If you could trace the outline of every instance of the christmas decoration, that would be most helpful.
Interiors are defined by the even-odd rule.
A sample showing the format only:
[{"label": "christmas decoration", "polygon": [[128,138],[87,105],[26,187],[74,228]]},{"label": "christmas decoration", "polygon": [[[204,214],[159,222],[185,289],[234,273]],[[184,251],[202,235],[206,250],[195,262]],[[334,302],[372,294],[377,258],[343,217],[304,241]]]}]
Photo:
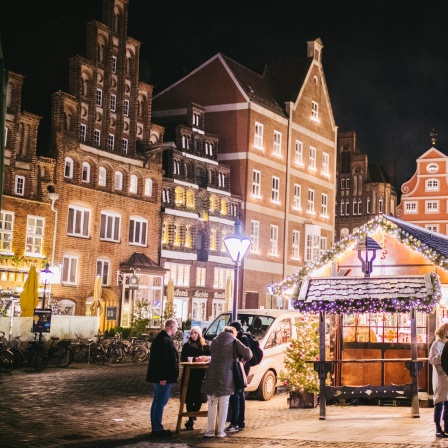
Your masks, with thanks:
[{"label": "christmas decoration", "polygon": [[280,371],[279,376],[280,380],[292,391],[313,393],[319,391],[319,381],[317,372],[314,369],[314,365],[313,361],[319,361],[319,341],[318,322],[314,321],[311,316],[305,316],[296,324],[297,330],[297,338],[290,340],[291,345],[286,349],[285,362],[286,371]]}]

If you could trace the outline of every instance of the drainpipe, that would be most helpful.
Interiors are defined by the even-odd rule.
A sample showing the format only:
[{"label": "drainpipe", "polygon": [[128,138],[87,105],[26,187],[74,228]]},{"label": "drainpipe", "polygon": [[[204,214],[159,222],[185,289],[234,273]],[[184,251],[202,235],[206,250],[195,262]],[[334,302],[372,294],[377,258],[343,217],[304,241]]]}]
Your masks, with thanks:
[{"label": "drainpipe", "polygon": [[51,207],[51,209],[54,213],[54,224],[53,239],[52,250],[51,265],[54,266],[55,249],[56,245],[57,224],[58,217],[58,213],[56,209],[54,208],[55,202],[55,201],[59,199],[59,195],[55,193],[48,193],[48,196],[52,202]]}]

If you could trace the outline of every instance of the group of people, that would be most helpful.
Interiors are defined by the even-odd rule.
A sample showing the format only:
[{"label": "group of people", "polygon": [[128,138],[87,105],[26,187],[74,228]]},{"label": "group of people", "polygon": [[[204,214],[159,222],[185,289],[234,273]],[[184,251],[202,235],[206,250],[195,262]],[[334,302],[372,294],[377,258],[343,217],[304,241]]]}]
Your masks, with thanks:
[{"label": "group of people", "polygon": [[[249,338],[243,333],[241,323],[237,321],[225,327],[213,340],[209,347],[202,335],[202,329],[198,326],[193,326],[190,330],[190,335],[187,341],[183,346],[180,356],[180,361],[185,362],[190,358],[198,362],[207,360],[211,357],[208,369],[191,369],[186,395],[186,404],[187,412],[196,412],[200,410],[203,403],[208,402],[208,419],[204,437],[225,437],[227,433],[242,431],[245,427],[245,394],[244,389],[236,389],[233,377],[233,364],[236,356],[244,363],[246,375],[249,374],[250,367],[249,362],[252,357]],[[163,329],[152,342],[146,380],[154,385],[150,416],[153,437],[166,437],[172,435],[171,431],[164,428],[162,421],[164,409],[170,396],[172,384],[176,383],[179,375],[179,354],[175,347],[171,338],[177,332],[177,320],[168,318]],[[187,430],[193,430],[196,417],[189,417],[185,424]],[[226,428],[227,416],[231,415],[230,425]]]}]

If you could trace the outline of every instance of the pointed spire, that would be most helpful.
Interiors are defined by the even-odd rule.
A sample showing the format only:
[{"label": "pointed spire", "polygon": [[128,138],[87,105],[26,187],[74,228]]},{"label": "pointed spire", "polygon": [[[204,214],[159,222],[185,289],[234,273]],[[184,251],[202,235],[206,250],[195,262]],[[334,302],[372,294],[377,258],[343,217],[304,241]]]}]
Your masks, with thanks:
[{"label": "pointed spire", "polygon": [[434,127],[430,133],[431,142],[432,146],[435,146],[436,142],[436,138],[435,138],[437,135],[434,130]]}]

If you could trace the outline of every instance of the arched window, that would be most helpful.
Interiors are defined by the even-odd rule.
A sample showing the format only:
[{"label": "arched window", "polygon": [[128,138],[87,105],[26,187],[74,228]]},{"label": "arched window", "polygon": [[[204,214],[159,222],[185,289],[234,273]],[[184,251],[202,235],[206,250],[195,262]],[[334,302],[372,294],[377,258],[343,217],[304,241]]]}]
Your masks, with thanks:
[{"label": "arched window", "polygon": [[162,202],[165,203],[170,203],[170,190],[165,188],[162,191]]},{"label": "arched window", "polygon": [[82,167],[82,182],[89,183],[90,181],[90,170],[91,168],[89,163],[85,162],[83,162]]},{"label": "arched window", "polygon": [[135,175],[131,175],[130,178],[130,184],[129,189],[130,193],[137,194],[138,188],[138,177]]},{"label": "arched window", "polygon": [[106,186],[107,178],[107,172],[105,168],[104,167],[100,167],[99,170],[98,181],[98,185],[104,187]]},{"label": "arched window", "polygon": [[145,178],[145,182],[144,195],[147,197],[151,197],[152,195],[153,182],[152,179],[148,178],[146,180]]},{"label": "arched window", "polygon": [[167,244],[168,242],[167,224],[166,222],[163,222],[162,227],[162,232],[161,239],[163,244]]},{"label": "arched window", "polygon": [[114,177],[114,189],[117,190],[121,191],[123,187],[123,175],[121,172],[117,171],[116,170]]},{"label": "arched window", "polygon": [[187,208],[195,210],[195,194],[193,190],[188,190],[186,196],[186,204]]},{"label": "arched window", "polygon": [[178,160],[174,160],[173,163],[173,174],[176,175],[180,175],[180,161]]},{"label": "arched window", "polygon": [[341,210],[340,215],[343,216],[345,215],[345,201],[343,200],[341,200]]},{"label": "arched window", "polygon": [[185,192],[183,188],[179,187],[178,186],[175,190],[175,205],[178,206],[184,206],[185,204]]},{"label": "arched window", "polygon": [[65,160],[64,173],[64,177],[67,178],[73,178],[73,169],[74,163],[72,158],[66,157]]},{"label": "arched window", "polygon": [[368,197],[366,203],[367,201],[366,208],[366,213],[369,214],[370,214],[370,197]]},{"label": "arched window", "polygon": [[383,213],[383,199],[381,198],[379,198],[378,205],[378,211],[379,213]]}]

